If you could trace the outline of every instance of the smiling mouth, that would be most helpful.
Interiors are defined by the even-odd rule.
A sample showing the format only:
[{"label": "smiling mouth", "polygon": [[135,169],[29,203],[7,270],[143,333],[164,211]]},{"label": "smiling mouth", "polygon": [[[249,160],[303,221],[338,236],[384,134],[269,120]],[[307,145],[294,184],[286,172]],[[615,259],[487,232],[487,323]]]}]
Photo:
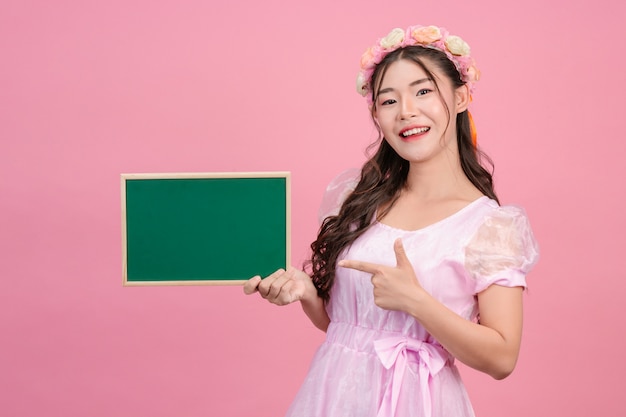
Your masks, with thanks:
[{"label": "smiling mouth", "polygon": [[401,136],[405,138],[410,136],[424,133],[429,131],[431,129],[428,127],[421,127],[419,128],[415,128],[411,129],[401,132]]}]

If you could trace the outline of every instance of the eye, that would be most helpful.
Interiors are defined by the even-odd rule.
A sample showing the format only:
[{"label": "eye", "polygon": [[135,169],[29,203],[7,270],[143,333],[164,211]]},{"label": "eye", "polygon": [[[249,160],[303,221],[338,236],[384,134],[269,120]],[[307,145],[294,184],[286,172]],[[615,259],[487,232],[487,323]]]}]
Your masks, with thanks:
[{"label": "eye", "polygon": [[397,101],[393,99],[388,99],[381,102],[382,107],[383,106],[393,104]]},{"label": "eye", "polygon": [[433,91],[431,90],[433,89],[424,88],[419,90],[418,91],[416,95],[419,96],[425,95]]}]

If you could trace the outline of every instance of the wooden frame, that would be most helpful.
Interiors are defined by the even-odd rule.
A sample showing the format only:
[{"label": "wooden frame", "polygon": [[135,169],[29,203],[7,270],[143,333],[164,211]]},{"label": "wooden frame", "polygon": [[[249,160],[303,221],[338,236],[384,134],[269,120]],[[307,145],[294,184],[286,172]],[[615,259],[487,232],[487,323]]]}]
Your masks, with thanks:
[{"label": "wooden frame", "polygon": [[290,172],[285,172],[219,173],[121,174],[123,281],[124,286],[151,285],[238,285],[255,275],[265,276],[280,268],[287,268],[290,264]]}]

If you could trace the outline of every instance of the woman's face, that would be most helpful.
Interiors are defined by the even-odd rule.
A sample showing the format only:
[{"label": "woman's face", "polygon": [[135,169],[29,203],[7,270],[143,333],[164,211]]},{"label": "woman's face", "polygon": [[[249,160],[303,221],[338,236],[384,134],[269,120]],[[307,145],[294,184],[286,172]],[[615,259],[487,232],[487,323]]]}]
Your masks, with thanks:
[{"label": "woman's face", "polygon": [[406,59],[401,59],[390,64],[379,86],[374,116],[386,140],[399,155],[411,163],[438,162],[447,151],[452,151],[458,156],[456,140],[456,114],[467,109],[469,95],[465,86],[454,89],[451,81],[436,67],[424,59],[425,63],[437,79],[437,85],[418,64]]}]

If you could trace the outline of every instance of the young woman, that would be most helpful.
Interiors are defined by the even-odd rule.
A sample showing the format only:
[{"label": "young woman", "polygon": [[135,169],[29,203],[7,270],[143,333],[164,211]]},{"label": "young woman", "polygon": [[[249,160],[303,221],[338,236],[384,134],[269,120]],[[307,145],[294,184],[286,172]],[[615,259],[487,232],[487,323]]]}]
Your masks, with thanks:
[{"label": "young woman", "polygon": [[332,193],[347,196],[336,212],[325,218],[312,248],[312,257],[305,272],[296,269],[280,270],[262,280],[255,276],[243,286],[247,295],[256,292],[272,303],[284,305],[298,300],[313,323],[328,334],[318,351],[303,385],[288,412],[288,416],[342,416],[462,417],[474,415],[454,361],[458,360],[497,379],[506,378],[515,368],[522,334],[522,294],[526,284],[525,277],[538,258],[538,250],[524,210],[513,206],[500,206],[492,185],[492,176],[481,164],[481,157],[488,160],[476,147],[475,134],[468,109],[478,73],[466,42],[442,28],[417,26],[394,30],[364,53],[356,89],[368,99],[374,123],[381,134],[378,149],[354,181],[342,179],[331,185]]}]

